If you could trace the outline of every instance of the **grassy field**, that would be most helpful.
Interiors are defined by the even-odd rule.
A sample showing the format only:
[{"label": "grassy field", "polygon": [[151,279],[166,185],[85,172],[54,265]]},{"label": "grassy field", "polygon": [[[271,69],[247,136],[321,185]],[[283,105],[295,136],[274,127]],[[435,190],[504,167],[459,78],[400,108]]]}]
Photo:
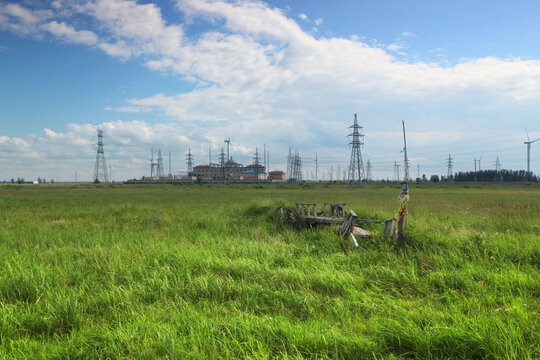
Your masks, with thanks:
[{"label": "grassy field", "polygon": [[[463,186],[413,186],[411,190],[408,245],[400,249],[393,240],[375,236],[354,249],[336,235],[336,227],[299,231],[285,225],[273,215],[275,206],[304,200],[321,204],[325,201],[345,202],[361,217],[383,219],[394,216],[398,206],[399,185],[372,185],[366,189],[334,185],[243,185],[219,186],[57,185],[1,185],[0,193],[0,358],[76,358],[283,359],[402,359],[536,359],[540,357],[540,339],[538,321],[540,299],[540,185]],[[381,224],[365,227],[380,234]]]}]

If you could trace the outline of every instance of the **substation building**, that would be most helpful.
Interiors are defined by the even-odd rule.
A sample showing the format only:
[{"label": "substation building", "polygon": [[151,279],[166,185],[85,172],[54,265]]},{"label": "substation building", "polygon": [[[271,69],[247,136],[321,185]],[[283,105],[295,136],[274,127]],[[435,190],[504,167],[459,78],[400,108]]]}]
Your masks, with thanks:
[{"label": "substation building", "polygon": [[221,164],[216,164],[198,165],[194,167],[192,175],[197,181],[206,182],[254,182],[266,180],[265,173],[266,175],[266,170],[265,166],[258,164],[252,164],[245,166],[237,162],[231,157],[222,167]]}]

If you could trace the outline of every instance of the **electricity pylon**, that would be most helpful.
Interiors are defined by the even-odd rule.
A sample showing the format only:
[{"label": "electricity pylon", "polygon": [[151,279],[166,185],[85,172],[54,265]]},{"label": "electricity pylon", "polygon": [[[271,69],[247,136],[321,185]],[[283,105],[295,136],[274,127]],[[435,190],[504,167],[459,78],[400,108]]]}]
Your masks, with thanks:
[{"label": "electricity pylon", "polygon": [[361,151],[361,147],[364,143],[362,141],[364,137],[362,133],[363,126],[358,125],[357,118],[357,114],[354,114],[354,124],[348,128],[352,128],[352,133],[348,135],[352,138],[352,141],[348,144],[352,145],[351,150],[351,154],[349,170],[349,182],[356,184],[360,184],[365,177],[364,169]]},{"label": "electricity pylon", "polygon": [[94,181],[98,182],[100,181],[104,182],[108,182],[109,180],[107,167],[104,153],[103,144],[103,130],[97,130],[98,141],[97,144],[97,152],[95,165],[94,176]]},{"label": "electricity pylon", "polygon": [[451,154],[449,154],[449,156],[447,160],[447,168],[448,166],[447,174],[447,178],[449,181],[452,175],[453,177],[453,160],[451,156]]}]

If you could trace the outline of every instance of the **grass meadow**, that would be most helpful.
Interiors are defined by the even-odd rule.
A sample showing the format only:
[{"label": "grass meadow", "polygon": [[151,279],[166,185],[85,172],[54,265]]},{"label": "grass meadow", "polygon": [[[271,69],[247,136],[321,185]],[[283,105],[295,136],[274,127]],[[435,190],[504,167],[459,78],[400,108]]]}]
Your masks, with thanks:
[{"label": "grass meadow", "polygon": [[540,359],[539,305],[540,299],[540,186],[532,184],[514,185],[412,185],[407,245],[399,248],[393,239],[380,237],[381,225],[369,224],[364,227],[377,233],[373,238],[359,240],[360,248],[354,249],[336,234],[336,226],[299,231],[278,220],[273,208],[298,202],[345,202],[362,218],[382,219],[393,217],[398,207],[399,185],[371,185],[364,189],[332,184],[270,185],[0,185],[0,358],[71,359],[164,358],[189,359]]}]

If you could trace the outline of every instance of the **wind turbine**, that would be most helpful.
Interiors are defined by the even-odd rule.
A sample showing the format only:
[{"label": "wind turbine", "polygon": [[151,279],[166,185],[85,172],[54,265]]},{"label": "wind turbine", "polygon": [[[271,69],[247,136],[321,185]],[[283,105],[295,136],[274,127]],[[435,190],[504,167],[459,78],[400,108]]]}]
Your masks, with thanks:
[{"label": "wind turbine", "polygon": [[540,140],[540,139],[538,139],[531,141],[528,134],[527,129],[525,128],[527,136],[528,141],[527,141],[523,143],[527,145],[527,172],[530,172],[530,148],[531,144],[535,142]]}]

